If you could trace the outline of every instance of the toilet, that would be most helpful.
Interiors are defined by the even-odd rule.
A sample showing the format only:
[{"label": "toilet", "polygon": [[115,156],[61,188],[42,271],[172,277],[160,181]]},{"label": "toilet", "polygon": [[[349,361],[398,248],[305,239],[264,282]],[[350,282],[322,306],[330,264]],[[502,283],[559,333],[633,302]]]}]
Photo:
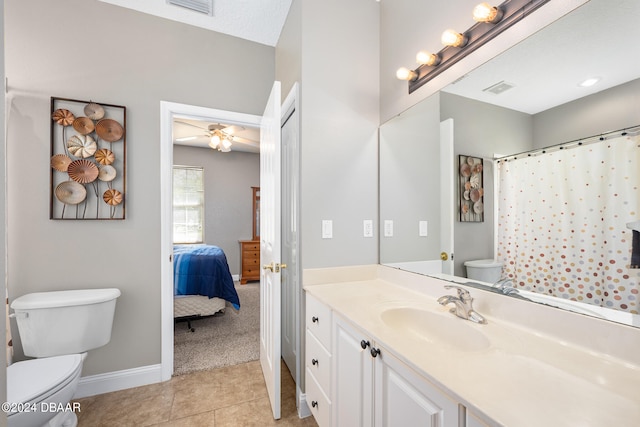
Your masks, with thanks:
[{"label": "toilet", "polygon": [[73,427],[77,426],[76,406],[70,402],[76,392],[87,351],[103,346],[110,341],[116,300],[121,294],[117,288],[44,292],[24,295],[14,300],[11,305],[17,324],[25,355],[36,359],[17,362],[7,367],[7,401],[10,405],[7,418],[9,427]]},{"label": "toilet", "polygon": [[500,280],[502,272],[503,262],[492,259],[485,259],[481,260],[473,260],[464,262],[467,273],[467,278],[493,284]]}]

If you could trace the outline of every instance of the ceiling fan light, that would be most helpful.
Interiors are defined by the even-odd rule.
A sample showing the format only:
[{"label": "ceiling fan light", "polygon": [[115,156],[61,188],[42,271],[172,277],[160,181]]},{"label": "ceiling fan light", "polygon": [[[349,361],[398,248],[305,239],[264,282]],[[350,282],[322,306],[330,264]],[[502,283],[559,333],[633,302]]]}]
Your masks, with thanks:
[{"label": "ceiling fan light", "polygon": [[211,138],[210,143],[208,144],[211,148],[216,149],[217,149],[220,144],[220,137],[217,135],[213,135]]},{"label": "ceiling fan light", "polygon": [[223,151],[230,151],[230,148],[232,144],[231,140],[227,138],[224,138],[221,143],[222,145]]}]

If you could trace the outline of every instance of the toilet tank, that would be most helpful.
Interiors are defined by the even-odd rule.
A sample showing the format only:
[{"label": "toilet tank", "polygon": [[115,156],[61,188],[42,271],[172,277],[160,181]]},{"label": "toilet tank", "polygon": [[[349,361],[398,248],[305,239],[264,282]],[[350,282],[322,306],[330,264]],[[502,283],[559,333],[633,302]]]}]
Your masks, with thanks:
[{"label": "toilet tank", "polygon": [[503,264],[501,261],[497,261],[493,259],[485,259],[481,260],[466,261],[464,264],[467,272],[467,278],[482,281],[487,283],[494,284],[501,278]]},{"label": "toilet tank", "polygon": [[46,357],[85,352],[102,346],[110,342],[116,300],[121,294],[120,290],[115,288],[101,289],[75,290],[44,292],[27,294],[15,299],[10,306],[14,311],[25,356],[33,357]]}]

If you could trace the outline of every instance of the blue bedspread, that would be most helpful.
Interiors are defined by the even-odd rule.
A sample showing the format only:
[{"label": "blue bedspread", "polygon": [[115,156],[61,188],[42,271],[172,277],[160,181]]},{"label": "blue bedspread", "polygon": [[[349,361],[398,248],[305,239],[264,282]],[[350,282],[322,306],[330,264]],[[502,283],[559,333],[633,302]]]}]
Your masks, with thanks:
[{"label": "blue bedspread", "polygon": [[240,303],[229,268],[226,256],[220,247],[208,245],[175,245],[174,250],[174,295],[201,295],[221,298],[231,303],[236,309],[240,309]]}]

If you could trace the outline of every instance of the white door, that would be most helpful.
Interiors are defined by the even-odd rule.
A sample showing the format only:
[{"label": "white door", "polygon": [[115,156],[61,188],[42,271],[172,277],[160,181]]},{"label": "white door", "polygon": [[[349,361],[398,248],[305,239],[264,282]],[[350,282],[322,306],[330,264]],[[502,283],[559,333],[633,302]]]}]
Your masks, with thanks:
[{"label": "white door", "polygon": [[298,209],[299,187],[299,153],[298,138],[299,130],[298,121],[299,115],[296,107],[297,89],[297,83],[283,103],[282,109],[281,150],[281,178],[282,182],[281,207],[282,222],[281,261],[287,268],[281,268],[281,282],[282,306],[281,323],[282,357],[296,383],[299,384],[298,359],[299,336],[300,332],[299,323],[300,279],[299,264],[299,232]]},{"label": "white door", "polygon": [[262,271],[260,281],[260,360],[275,420],[280,418],[281,330],[281,309],[280,264],[281,207],[280,203],[281,195],[281,161],[280,157],[281,135],[281,82],[275,81],[262,118],[260,138],[260,166],[261,208],[260,229],[261,259]]},{"label": "white door", "polygon": [[440,191],[441,219],[441,228],[440,233],[441,249],[442,273],[452,275],[454,274],[454,265],[453,261],[454,251],[454,203],[455,198],[454,169],[454,148],[453,119],[448,119],[440,123],[440,167],[441,187]]}]

